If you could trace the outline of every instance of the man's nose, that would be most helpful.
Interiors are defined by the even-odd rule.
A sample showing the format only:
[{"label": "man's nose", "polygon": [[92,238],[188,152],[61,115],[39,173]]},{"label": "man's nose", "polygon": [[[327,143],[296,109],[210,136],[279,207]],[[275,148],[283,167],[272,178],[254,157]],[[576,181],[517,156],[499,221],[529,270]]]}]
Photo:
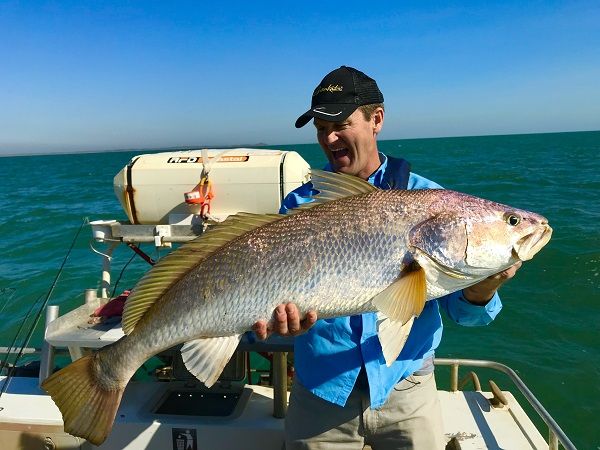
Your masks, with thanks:
[{"label": "man's nose", "polygon": [[325,132],[323,138],[326,144],[331,144],[337,141],[338,139],[337,133],[333,130],[326,133]]}]

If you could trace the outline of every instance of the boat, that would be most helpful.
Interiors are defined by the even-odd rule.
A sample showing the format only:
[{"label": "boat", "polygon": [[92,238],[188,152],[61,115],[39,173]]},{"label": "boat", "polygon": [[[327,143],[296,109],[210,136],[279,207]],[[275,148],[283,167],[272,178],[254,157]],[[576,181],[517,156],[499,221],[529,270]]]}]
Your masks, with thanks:
[{"label": "boat", "polygon": [[[310,167],[300,155],[291,151],[249,149],[205,150],[145,154],[134,158],[114,178],[115,193],[129,220],[98,220],[89,223],[93,241],[92,250],[103,256],[99,271],[99,289],[82,287],[84,301],[73,310],[62,313],[57,305],[45,305],[45,333],[41,348],[2,348],[0,353],[35,356],[35,361],[10,367],[5,357],[4,373],[0,377],[0,449],[88,449],[123,450],[155,449],[168,450],[232,449],[281,450],[284,446],[284,423],[293,371],[293,338],[272,337],[262,343],[246,335],[215,386],[207,389],[185,369],[177,347],[157,356],[152,366],[143,366],[127,386],[110,435],[99,447],[64,432],[61,413],[40,385],[54,370],[59,358],[74,360],[123,337],[119,315],[102,322],[92,316],[100,308],[125,297],[112,294],[112,260],[116,247],[127,246],[149,262],[154,261],[138,247],[143,243],[165,250],[194,239],[215,223],[238,211],[277,213],[285,194],[308,180]],[[513,369],[494,361],[436,358],[438,386],[448,384],[448,389],[438,389],[449,449],[576,449],[571,441]],[[513,383],[503,390],[492,379],[484,390],[477,370],[499,375]],[[537,428],[533,421],[546,423],[546,438]],[[448,379],[439,380],[445,366]]]}]

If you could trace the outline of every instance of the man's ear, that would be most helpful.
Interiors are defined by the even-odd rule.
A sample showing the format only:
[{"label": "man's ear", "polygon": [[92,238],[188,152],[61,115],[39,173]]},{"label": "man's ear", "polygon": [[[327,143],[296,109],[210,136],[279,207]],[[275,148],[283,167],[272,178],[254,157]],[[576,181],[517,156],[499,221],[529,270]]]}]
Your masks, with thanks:
[{"label": "man's ear", "polygon": [[377,134],[381,131],[383,125],[384,119],[384,109],[380,107],[373,112],[372,119],[373,123],[374,133]]}]

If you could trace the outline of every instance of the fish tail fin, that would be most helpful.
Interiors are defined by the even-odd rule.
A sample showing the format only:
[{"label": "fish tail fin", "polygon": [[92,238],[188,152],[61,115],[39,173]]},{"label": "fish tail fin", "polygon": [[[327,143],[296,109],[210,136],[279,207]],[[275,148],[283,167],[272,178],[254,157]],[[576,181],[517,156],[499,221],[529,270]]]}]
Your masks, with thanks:
[{"label": "fish tail fin", "polygon": [[84,438],[95,445],[100,445],[106,438],[110,432],[126,385],[117,386],[113,389],[108,389],[101,384],[94,369],[94,358],[98,355],[92,355],[80,358],[66,367],[50,376],[42,384],[42,388],[47,391],[63,415],[64,429],[67,433]]}]

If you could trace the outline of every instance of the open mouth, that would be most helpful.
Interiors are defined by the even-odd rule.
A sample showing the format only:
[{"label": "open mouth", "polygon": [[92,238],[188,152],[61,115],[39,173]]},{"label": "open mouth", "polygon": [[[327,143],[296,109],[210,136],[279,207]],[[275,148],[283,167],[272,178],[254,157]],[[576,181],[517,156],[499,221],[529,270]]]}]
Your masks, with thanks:
[{"label": "open mouth", "polygon": [[532,258],[547,244],[551,237],[553,229],[549,225],[545,224],[544,226],[539,228],[534,232],[520,239],[515,245],[513,250],[521,261],[526,261]]},{"label": "open mouth", "polygon": [[335,160],[338,160],[346,156],[348,156],[349,152],[347,148],[344,148],[336,150],[331,150],[332,155]]}]

